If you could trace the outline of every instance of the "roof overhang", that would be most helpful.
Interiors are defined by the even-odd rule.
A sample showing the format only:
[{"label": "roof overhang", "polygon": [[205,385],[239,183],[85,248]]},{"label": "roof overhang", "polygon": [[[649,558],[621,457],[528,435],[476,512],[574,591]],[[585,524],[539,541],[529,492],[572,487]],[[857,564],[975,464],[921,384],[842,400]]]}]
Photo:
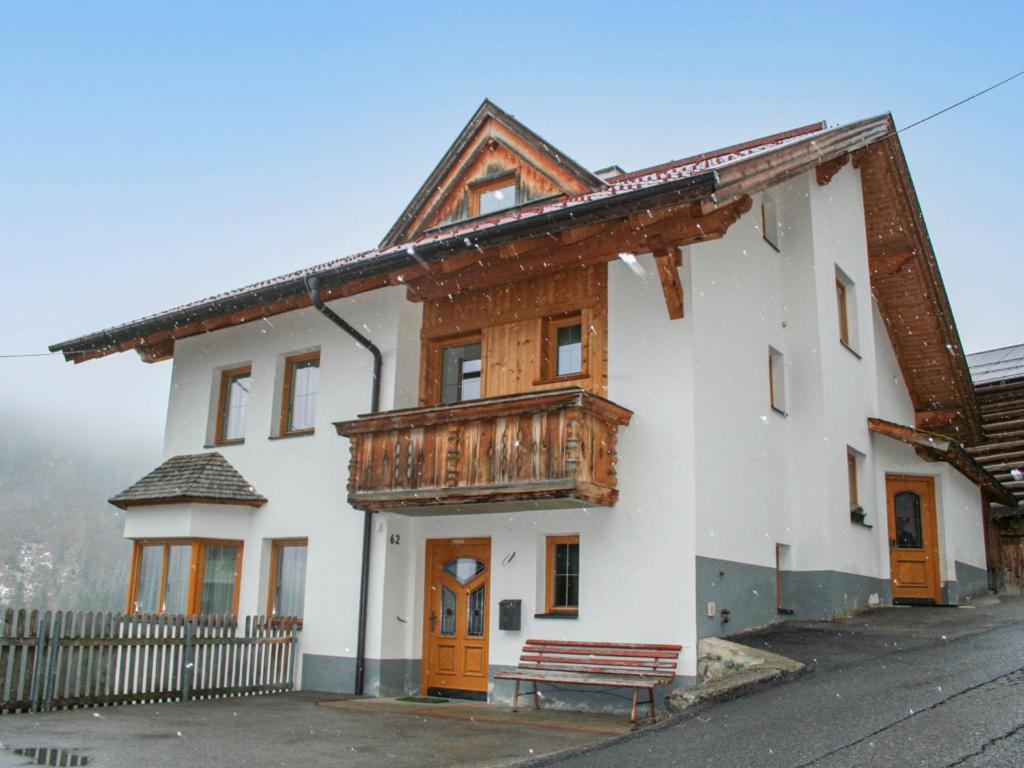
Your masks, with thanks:
[{"label": "roof overhang", "polygon": [[949,464],[966,477],[976,484],[989,499],[1013,508],[1017,503],[1016,496],[971,457],[957,441],[947,437],[904,425],[876,418],[868,418],[868,427],[871,432],[898,440],[914,448],[916,453],[926,461],[941,461]]}]

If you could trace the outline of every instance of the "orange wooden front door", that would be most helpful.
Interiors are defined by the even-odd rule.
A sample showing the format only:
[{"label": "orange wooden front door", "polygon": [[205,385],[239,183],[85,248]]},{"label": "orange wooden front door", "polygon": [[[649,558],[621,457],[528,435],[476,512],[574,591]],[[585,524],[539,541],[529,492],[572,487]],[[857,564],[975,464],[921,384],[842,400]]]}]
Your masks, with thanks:
[{"label": "orange wooden front door", "polygon": [[901,600],[940,603],[939,556],[935,501],[934,478],[927,477],[888,475],[886,480],[892,591],[893,600]]},{"label": "orange wooden front door", "polygon": [[486,538],[472,539],[427,540],[424,616],[423,671],[422,689],[429,695],[458,696],[486,699],[488,684],[488,621],[490,558],[490,540]]}]

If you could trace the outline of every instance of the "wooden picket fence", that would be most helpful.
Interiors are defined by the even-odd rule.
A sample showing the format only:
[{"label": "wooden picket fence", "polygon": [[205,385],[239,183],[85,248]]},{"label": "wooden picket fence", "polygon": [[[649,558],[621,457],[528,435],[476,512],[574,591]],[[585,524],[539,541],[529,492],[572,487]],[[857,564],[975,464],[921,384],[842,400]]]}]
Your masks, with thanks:
[{"label": "wooden picket fence", "polygon": [[0,714],[133,703],[149,703],[276,693],[292,690],[294,681],[297,620],[248,615],[241,630],[238,618],[227,616],[198,616],[0,609]]}]

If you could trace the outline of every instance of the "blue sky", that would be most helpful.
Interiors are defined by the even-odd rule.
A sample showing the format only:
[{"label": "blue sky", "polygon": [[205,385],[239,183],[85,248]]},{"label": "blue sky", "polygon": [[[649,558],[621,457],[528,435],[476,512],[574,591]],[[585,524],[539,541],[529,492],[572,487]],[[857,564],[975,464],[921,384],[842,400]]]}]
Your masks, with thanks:
[{"label": "blue sky", "polygon": [[[900,127],[1023,69],[1021,4],[883,3],[834,4],[530,3],[422,3],[88,3],[6,3],[0,6],[0,273],[5,290],[0,309],[0,354],[41,351],[47,344],[376,244],[485,95],[591,169],[617,163],[628,170],[822,119],[835,124],[891,110]],[[1020,231],[1021,126],[1024,110],[1024,77],[902,135],[903,141],[965,346],[971,351],[1024,341]],[[160,438],[168,388],[170,364],[148,366],[125,354],[75,367],[47,357],[0,361],[0,406],[61,417],[66,425]]]}]

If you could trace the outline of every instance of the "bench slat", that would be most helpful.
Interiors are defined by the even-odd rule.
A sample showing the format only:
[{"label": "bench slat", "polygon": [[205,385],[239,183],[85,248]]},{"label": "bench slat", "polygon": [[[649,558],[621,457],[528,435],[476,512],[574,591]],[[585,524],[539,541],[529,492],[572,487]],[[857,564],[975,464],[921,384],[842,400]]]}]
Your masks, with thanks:
[{"label": "bench slat", "polygon": [[674,669],[661,669],[611,668],[596,666],[591,666],[548,664],[542,665],[520,664],[517,670],[532,672],[558,671],[608,675],[617,676],[635,676],[664,678],[669,677],[674,677],[675,673]]},{"label": "bench slat", "polygon": [[682,650],[682,645],[670,644],[640,644],[572,641],[556,640],[528,639],[524,645],[545,645],[559,647],[576,647],[607,648],[619,650],[629,649],[674,651],[678,654]]},{"label": "bench slat", "polygon": [[556,653],[586,656],[607,656],[629,658],[678,658],[680,653],[663,650],[648,651],[634,650],[617,650],[612,648],[588,646],[580,646],[560,648],[555,648],[529,644],[522,646],[522,653]]},{"label": "bench slat", "polygon": [[614,667],[618,666],[636,668],[654,668],[675,669],[677,664],[676,660],[663,659],[648,661],[636,659],[606,658],[599,658],[591,656],[572,657],[568,656],[542,655],[525,654],[520,657],[520,663],[527,662],[539,664],[553,663],[564,664],[573,664]]},{"label": "bench slat", "polygon": [[607,675],[601,674],[597,675],[568,672],[533,670],[517,670],[496,673],[495,678],[543,682],[631,688],[653,688],[658,685],[670,682],[672,678],[665,676],[653,677]]}]

